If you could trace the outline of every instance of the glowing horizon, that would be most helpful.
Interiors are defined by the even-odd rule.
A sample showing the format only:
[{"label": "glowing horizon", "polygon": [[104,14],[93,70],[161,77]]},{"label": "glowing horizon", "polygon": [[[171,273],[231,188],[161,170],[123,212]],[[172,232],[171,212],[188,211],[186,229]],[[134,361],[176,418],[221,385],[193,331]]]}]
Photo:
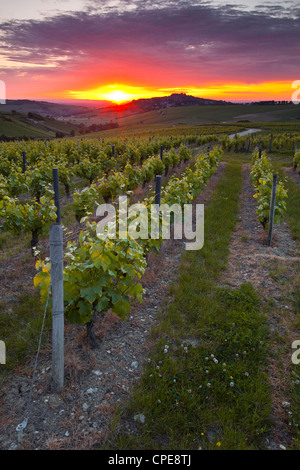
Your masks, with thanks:
[{"label": "glowing horizon", "polygon": [[78,91],[68,90],[64,97],[68,96],[73,99],[84,100],[101,100],[110,101],[119,104],[133,100],[167,96],[174,93],[183,93],[193,96],[203,98],[228,101],[256,101],[273,100],[276,95],[276,101],[289,101],[291,96],[291,82],[272,82],[253,84],[242,83],[215,84],[206,84],[202,87],[183,87],[156,89],[120,84],[113,84],[87,90]]}]

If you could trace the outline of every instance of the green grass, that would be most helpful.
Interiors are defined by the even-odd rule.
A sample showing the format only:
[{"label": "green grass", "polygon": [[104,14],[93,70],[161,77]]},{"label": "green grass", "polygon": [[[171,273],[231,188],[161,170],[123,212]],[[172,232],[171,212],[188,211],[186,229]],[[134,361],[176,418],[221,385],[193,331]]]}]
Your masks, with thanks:
[{"label": "green grass", "polygon": [[[202,251],[186,252],[183,257],[179,278],[172,289],[173,301],[163,312],[159,326],[152,333],[157,342],[143,375],[122,415],[120,411],[120,421],[115,426],[118,433],[110,435],[110,447],[118,449],[217,449],[252,449],[261,447],[262,438],[268,430],[270,405],[269,389],[264,368],[267,356],[266,345],[267,328],[265,316],[260,313],[260,302],[251,285],[244,285],[235,290],[218,287],[218,281],[226,265],[229,241],[237,220],[239,194],[241,187],[241,165],[228,164],[224,175],[213,193],[210,205],[205,209],[205,242]],[[138,414],[145,415],[145,423],[139,425],[138,435],[129,435],[120,428],[123,418],[131,419]]]},{"label": "green grass", "polygon": [[35,128],[34,126],[27,124],[16,118],[10,116],[11,121],[2,121],[0,113],[0,135],[4,134],[5,135],[11,137],[17,137],[22,136],[30,137],[35,138],[33,137],[46,138],[53,137],[53,133],[45,130]]},{"label": "green grass", "polygon": [[[4,380],[14,371],[20,366],[24,365],[26,359],[34,357],[37,349],[42,323],[43,314],[38,293],[36,292],[29,294],[21,294],[18,300],[5,304],[0,302],[0,308],[1,312],[0,321],[1,340],[5,341],[6,349],[6,366],[0,368],[0,383]],[[49,335],[51,324],[51,315],[47,315],[45,326],[45,331],[43,337],[42,345],[49,343]]]},{"label": "green grass", "polygon": [[[299,218],[300,212],[299,210],[300,206],[300,186],[296,184],[289,178],[287,180],[288,200],[286,218],[292,233],[293,237],[297,240],[300,246],[300,216]],[[299,183],[300,181],[300,175],[299,177]]]},{"label": "green grass", "polygon": [[[299,249],[295,256],[300,255],[300,187],[289,178],[287,179],[288,199],[286,218],[290,228],[293,237],[298,243],[298,247]],[[299,428],[300,420],[300,364],[294,364],[292,372],[292,396],[293,400],[292,407],[293,415],[291,419],[292,423],[297,425],[293,427],[295,434],[294,441],[296,450],[300,450],[300,432]],[[298,263],[297,274],[297,279],[295,280],[296,288],[294,292],[293,299],[296,323],[299,333],[298,337],[294,339],[299,341],[300,337],[300,269]]]},{"label": "green grass", "polygon": [[78,134],[78,126],[52,118],[44,118],[36,123],[33,119],[29,119],[27,115],[19,113],[13,113],[0,109],[0,135],[3,135],[11,137],[24,137],[35,138],[54,138],[57,132],[68,134],[73,130]]},{"label": "green grass", "polygon": [[[112,120],[118,122],[119,127],[115,129],[103,131],[94,134],[96,135],[110,137],[132,133],[159,133],[162,129],[171,131],[177,128],[187,128],[193,126],[199,127],[199,132],[208,125],[215,126],[223,126],[225,133],[228,125],[240,127],[240,129],[252,127],[260,129],[260,128],[273,131],[296,130],[300,130],[299,115],[299,109],[294,105],[279,105],[275,106],[269,105],[239,105],[217,106],[197,106],[175,107],[168,108],[130,115],[123,115],[117,112],[111,113],[108,120]],[[102,117],[101,113],[97,116],[89,120],[89,124],[100,120],[107,119],[107,111],[104,111]]]}]

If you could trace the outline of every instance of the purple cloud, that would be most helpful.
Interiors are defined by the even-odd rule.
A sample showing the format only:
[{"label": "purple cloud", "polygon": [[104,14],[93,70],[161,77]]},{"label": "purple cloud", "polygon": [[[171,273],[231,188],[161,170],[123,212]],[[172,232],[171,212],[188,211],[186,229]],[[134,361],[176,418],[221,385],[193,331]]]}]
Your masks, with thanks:
[{"label": "purple cloud", "polygon": [[[266,80],[293,80],[299,78],[300,62],[300,8],[289,8],[278,5],[262,6],[254,11],[239,10],[236,6],[227,4],[217,8],[210,2],[197,3],[190,1],[156,3],[148,1],[142,2],[123,2],[122,10],[108,8],[100,10],[98,2],[89,2],[89,9],[71,14],[62,14],[41,20],[2,22],[2,43],[0,49],[8,67],[10,61],[28,64],[45,66],[53,64],[57,66],[56,73],[77,73],[80,77],[84,68],[106,80],[118,71],[127,79],[131,80],[135,77],[141,80],[147,75],[149,80],[149,68],[153,70],[153,83],[175,84],[177,78],[187,80],[191,83],[199,83],[203,81],[240,80],[251,82]],[[47,72],[54,75],[55,70],[49,68]]]}]

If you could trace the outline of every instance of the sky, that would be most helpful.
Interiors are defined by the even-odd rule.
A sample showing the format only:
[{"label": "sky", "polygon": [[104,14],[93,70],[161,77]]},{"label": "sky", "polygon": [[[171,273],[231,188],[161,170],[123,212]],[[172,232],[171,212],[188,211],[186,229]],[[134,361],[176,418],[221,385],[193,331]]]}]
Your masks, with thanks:
[{"label": "sky", "polygon": [[181,92],[200,97],[233,101],[280,100],[292,100],[292,82],[300,79],[300,1],[281,0],[277,1],[235,0],[228,1],[208,0],[98,0],[0,0],[0,80],[6,84],[6,99],[32,99],[52,101],[72,99],[111,100],[118,102],[125,100],[168,95]]}]

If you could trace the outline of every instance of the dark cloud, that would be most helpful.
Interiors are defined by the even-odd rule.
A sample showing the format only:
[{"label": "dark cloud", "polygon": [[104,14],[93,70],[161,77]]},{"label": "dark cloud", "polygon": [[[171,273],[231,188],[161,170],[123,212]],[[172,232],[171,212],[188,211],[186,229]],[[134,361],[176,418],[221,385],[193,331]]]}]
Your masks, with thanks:
[{"label": "dark cloud", "polygon": [[117,62],[121,68],[129,64],[152,66],[163,73],[165,68],[167,77],[177,69],[179,76],[211,79],[240,79],[257,82],[262,76],[267,80],[296,79],[300,68],[300,9],[277,5],[264,5],[254,11],[246,11],[229,4],[217,8],[210,2],[176,1],[142,1],[131,2],[122,0],[122,8],[105,2],[89,2],[88,10],[70,14],[63,14],[42,20],[2,22],[1,29],[1,52],[10,61],[32,64],[47,65],[53,63],[68,70],[74,70],[79,67],[87,66],[96,70],[100,67],[102,71],[109,67],[113,69],[112,62]]}]

